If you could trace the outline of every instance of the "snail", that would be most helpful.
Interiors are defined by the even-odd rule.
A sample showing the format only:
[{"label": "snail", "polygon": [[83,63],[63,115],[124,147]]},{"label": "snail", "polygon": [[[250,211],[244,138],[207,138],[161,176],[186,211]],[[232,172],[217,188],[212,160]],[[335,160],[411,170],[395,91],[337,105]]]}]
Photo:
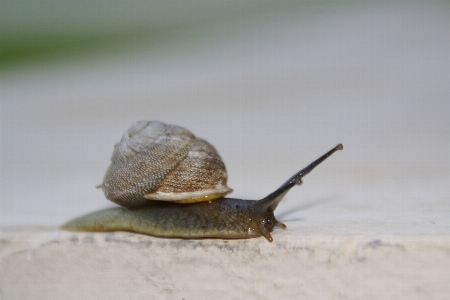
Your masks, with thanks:
[{"label": "snail", "polygon": [[290,178],[276,190],[261,200],[243,200],[223,197],[233,191],[227,185],[227,174],[225,165],[215,148],[205,140],[198,138],[185,128],[154,121],[140,121],[133,124],[114,147],[110,165],[107,170],[102,183],[97,187],[102,189],[106,198],[121,206],[91,213],[69,221],[59,228],[69,231],[127,231],[159,237],[192,239],[211,238],[233,239],[263,237],[272,242],[271,232],[277,227],[284,229],[287,226],[275,219],[274,212],[279,203],[291,188],[302,183],[302,178],[336,151],[344,149],[341,143]]}]

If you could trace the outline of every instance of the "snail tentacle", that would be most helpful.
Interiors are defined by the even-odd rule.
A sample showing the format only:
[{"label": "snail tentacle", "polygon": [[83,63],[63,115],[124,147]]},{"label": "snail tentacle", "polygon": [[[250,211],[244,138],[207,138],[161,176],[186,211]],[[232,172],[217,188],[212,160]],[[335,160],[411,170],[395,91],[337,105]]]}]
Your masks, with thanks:
[{"label": "snail tentacle", "polygon": [[266,197],[260,200],[260,205],[265,208],[270,207],[274,211],[278,205],[287,193],[293,186],[302,184],[302,178],[308,174],[316,167],[334,153],[338,150],[343,150],[343,144],[338,144],[338,145],[320,157],[303,169],[296,173],[292,176],[276,190],[270,194]]}]

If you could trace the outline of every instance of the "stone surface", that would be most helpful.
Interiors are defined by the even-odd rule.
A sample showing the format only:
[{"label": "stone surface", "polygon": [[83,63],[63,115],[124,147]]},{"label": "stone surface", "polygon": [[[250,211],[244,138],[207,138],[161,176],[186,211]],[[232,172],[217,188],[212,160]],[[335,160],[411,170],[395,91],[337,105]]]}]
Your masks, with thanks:
[{"label": "stone surface", "polygon": [[0,271],[0,294],[3,299],[215,299],[398,299],[446,299],[450,292],[450,237],[439,235],[403,236],[325,235],[311,232],[304,234],[290,230],[285,232],[279,231],[274,232],[274,242],[270,244],[263,238],[247,240],[195,240],[161,239],[124,232],[108,233],[72,233],[59,231],[53,228],[2,228],[1,234]]}]

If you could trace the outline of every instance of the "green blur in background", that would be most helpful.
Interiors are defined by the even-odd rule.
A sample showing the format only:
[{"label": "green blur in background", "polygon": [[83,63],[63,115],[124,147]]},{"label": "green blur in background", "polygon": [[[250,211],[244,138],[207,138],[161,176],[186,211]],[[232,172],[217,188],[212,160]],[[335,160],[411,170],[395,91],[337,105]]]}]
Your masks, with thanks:
[{"label": "green blur in background", "polygon": [[288,12],[305,13],[317,7],[335,9],[335,4],[328,2],[319,4],[314,1],[207,1],[203,0],[189,1],[99,1],[67,1],[25,1],[2,0],[0,12],[1,41],[0,46],[0,66],[9,66],[44,59],[68,58],[73,59],[81,58],[91,55],[119,54],[124,51],[128,51],[130,45],[146,42],[146,46],[168,48],[175,46],[177,41],[188,39],[194,36],[213,34],[225,24],[239,23],[245,26],[246,19],[255,18],[269,19],[271,15]]}]

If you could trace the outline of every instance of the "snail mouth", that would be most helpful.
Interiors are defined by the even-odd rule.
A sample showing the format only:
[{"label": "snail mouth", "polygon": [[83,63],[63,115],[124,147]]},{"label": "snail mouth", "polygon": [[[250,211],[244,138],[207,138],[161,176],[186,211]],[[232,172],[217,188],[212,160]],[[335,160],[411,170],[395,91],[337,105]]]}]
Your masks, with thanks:
[{"label": "snail mouth", "polygon": [[270,234],[274,229],[276,227],[278,227],[282,229],[286,229],[286,225],[278,221],[274,216],[273,210],[269,207],[266,212],[265,217],[261,222],[259,228],[259,233],[266,238],[269,242],[270,242],[274,241]]}]

